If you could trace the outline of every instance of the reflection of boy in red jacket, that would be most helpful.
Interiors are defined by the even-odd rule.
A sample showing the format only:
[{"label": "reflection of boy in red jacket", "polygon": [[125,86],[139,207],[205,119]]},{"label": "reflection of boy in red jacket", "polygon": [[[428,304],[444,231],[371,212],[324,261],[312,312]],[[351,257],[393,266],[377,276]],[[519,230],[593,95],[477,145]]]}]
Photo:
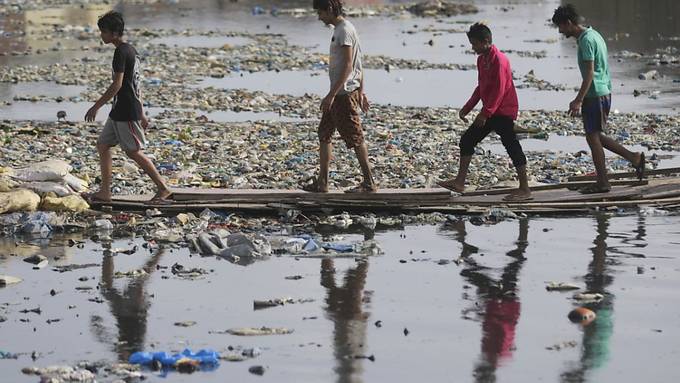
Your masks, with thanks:
[{"label": "reflection of boy in red jacket", "polygon": [[503,199],[513,201],[531,200],[531,194],[528,184],[526,172],[526,158],[519,142],[513,129],[518,112],[518,103],[517,96],[512,78],[512,73],[508,59],[492,42],[492,35],[490,30],[485,24],[477,23],[470,27],[467,35],[474,51],[479,55],[477,60],[478,76],[478,85],[475,89],[470,99],[459,112],[459,117],[466,121],[466,115],[482,100],[483,108],[461,138],[460,143],[460,158],[459,171],[455,179],[443,181],[438,185],[457,192],[463,192],[468,169],[475,146],[485,138],[492,130],[499,134],[502,142],[512,160],[517,172],[520,185],[518,189]]}]

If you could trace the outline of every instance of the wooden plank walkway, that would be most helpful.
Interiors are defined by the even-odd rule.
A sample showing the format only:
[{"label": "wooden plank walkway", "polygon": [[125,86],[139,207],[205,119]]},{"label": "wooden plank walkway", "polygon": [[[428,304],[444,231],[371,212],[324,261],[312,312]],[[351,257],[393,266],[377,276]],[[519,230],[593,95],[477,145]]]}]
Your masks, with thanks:
[{"label": "wooden plank walkway", "polygon": [[[375,193],[345,193],[341,191],[332,191],[328,193],[310,193],[299,190],[225,189],[174,188],[174,202],[167,205],[151,205],[147,203],[151,195],[118,196],[110,203],[105,205],[117,210],[142,210],[153,207],[168,212],[199,211],[205,208],[256,213],[274,213],[278,211],[292,208],[307,211],[337,212],[346,211],[402,212],[435,211],[454,213],[479,212],[490,206],[505,206],[518,211],[541,211],[548,212],[571,211],[610,206],[636,206],[644,204],[676,204],[680,202],[680,177],[664,177],[640,181],[612,182],[612,190],[608,193],[585,195],[568,188],[583,185],[581,181],[532,188],[533,200],[509,203],[502,200],[512,189],[492,189],[456,195],[443,188],[413,189],[382,189]],[[103,204],[94,204],[92,208],[101,208]]]}]

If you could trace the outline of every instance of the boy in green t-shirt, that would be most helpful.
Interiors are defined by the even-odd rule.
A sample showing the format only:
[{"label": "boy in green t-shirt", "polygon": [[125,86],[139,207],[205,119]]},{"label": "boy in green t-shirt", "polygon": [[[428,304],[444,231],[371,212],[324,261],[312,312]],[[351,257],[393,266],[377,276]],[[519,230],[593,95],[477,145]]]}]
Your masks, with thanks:
[{"label": "boy in green t-shirt", "polygon": [[576,116],[580,112],[582,116],[587,140],[591,152],[597,175],[596,183],[583,188],[579,191],[585,194],[610,192],[611,188],[608,180],[603,147],[627,159],[635,168],[638,178],[642,179],[644,175],[645,159],[644,152],[635,153],[630,151],[615,140],[603,134],[611,106],[611,83],[607,60],[607,47],[605,41],[599,33],[590,27],[583,27],[579,21],[580,17],[572,4],[557,7],[552,18],[553,23],[566,38],[573,37],[577,39],[578,49],[578,64],[583,80],[579,91],[576,97],[569,105],[569,115]]}]

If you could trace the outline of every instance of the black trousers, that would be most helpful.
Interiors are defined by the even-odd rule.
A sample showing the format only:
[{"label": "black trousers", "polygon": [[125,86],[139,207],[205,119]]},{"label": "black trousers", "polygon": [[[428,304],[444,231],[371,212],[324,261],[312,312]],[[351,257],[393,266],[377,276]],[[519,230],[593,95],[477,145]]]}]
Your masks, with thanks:
[{"label": "black trousers", "polygon": [[525,155],[514,131],[514,122],[510,117],[502,116],[493,116],[488,118],[484,126],[479,128],[471,126],[467,129],[461,138],[459,144],[461,156],[473,156],[476,145],[484,139],[491,131],[495,131],[500,136],[501,140],[515,167],[526,165],[527,161]]}]

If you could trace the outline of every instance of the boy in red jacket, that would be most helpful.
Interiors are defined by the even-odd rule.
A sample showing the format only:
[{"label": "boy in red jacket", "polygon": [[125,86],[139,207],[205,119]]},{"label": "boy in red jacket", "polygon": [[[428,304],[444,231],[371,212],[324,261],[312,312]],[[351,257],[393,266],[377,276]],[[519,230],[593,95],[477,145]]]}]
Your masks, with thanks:
[{"label": "boy in red jacket", "polygon": [[478,84],[469,100],[459,112],[459,117],[465,121],[467,115],[477,104],[481,98],[483,106],[472,124],[461,137],[460,144],[460,157],[459,172],[455,178],[438,183],[440,186],[459,193],[463,192],[469,165],[476,145],[480,142],[493,130],[499,135],[516,169],[519,181],[519,188],[503,199],[507,201],[524,201],[532,199],[528,183],[526,171],[526,157],[513,129],[518,113],[518,101],[512,77],[511,67],[507,58],[492,42],[492,35],[490,30],[485,24],[477,23],[470,27],[467,35],[474,51],[479,55],[477,60],[478,76]]}]

